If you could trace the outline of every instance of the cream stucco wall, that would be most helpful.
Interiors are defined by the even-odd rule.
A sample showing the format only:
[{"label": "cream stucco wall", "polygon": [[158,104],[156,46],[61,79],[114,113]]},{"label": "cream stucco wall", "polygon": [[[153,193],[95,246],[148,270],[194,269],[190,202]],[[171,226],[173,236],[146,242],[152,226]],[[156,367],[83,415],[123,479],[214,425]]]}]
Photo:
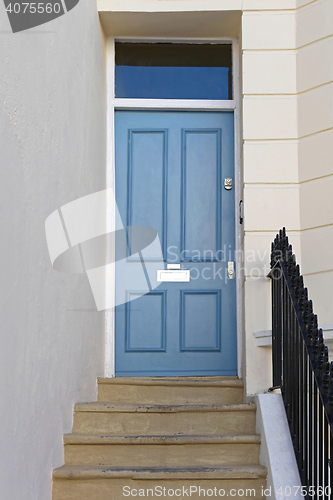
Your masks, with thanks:
[{"label": "cream stucco wall", "polygon": [[63,464],[63,434],[71,431],[73,406],[77,401],[96,400],[96,377],[103,374],[104,348],[104,313],[97,312],[87,279],[84,275],[62,274],[52,270],[45,237],[45,220],[51,212],[74,199],[105,188],[105,57],[96,4],[90,0],[80,0],[79,4],[69,13],[52,22],[26,32],[12,34],[3,2],[0,6],[0,132],[1,196],[0,207],[1,229],[1,265],[0,426],[1,457],[0,462],[0,500],[50,500],[52,469]]},{"label": "cream stucco wall", "polygon": [[[333,324],[333,264],[332,257],[333,229],[332,182],[333,168],[333,94],[332,90],[333,60],[333,3],[329,0],[317,0],[313,2],[297,2],[292,9],[276,11],[243,12],[243,23],[244,161],[245,236],[245,257],[250,250],[257,252],[257,261],[246,265],[245,288],[246,373],[248,394],[266,390],[270,384],[271,349],[257,347],[252,331],[271,329],[269,290],[269,281],[264,276],[269,263],[268,256],[262,257],[279,227],[286,227],[312,299],[321,324]],[[262,277],[257,279],[253,270],[256,265]]]},{"label": "cream stucco wall", "polygon": [[283,226],[287,227],[299,261],[301,256],[299,231],[300,226],[298,175],[298,143],[296,60],[296,11],[290,3],[287,11],[285,5],[280,4],[280,10],[266,10],[264,5],[258,11],[252,12],[247,10],[243,12],[242,34],[243,60],[243,92],[244,112],[243,116],[244,152],[244,227],[245,235],[244,256],[245,278],[244,287],[245,309],[246,381],[247,393],[251,394],[267,390],[271,384],[271,348],[258,347],[252,332],[271,329],[270,282],[268,278],[270,245],[278,229]]},{"label": "cream stucco wall", "polygon": [[297,88],[299,95],[299,163],[301,240],[302,250],[302,269],[309,292],[314,304],[315,311],[318,315],[320,324],[333,324],[333,318],[333,162],[333,2],[329,0],[319,0],[299,9],[298,13],[296,37],[298,49],[297,54]]}]

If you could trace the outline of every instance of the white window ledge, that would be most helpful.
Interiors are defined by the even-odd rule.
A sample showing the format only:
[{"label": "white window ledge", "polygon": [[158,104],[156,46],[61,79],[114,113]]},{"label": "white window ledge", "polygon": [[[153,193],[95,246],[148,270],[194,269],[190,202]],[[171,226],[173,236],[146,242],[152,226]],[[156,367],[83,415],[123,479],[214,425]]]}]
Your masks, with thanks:
[{"label": "white window ledge", "polygon": [[[264,330],[262,331],[258,331],[252,332],[256,340],[257,347],[272,347],[272,330]],[[325,343],[329,350],[333,352],[333,324],[326,324],[324,325],[320,325],[323,331]]]}]

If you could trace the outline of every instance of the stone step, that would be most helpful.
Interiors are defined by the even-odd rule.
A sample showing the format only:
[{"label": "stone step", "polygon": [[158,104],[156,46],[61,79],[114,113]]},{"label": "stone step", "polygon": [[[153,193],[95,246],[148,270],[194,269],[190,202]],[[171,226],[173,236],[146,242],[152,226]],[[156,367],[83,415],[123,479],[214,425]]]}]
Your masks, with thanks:
[{"label": "stone step", "polygon": [[65,465],[99,465],[129,467],[151,467],[155,466],[166,467],[207,466],[216,465],[257,464],[259,459],[260,436],[253,435],[237,436],[129,436],[122,436],[69,434],[64,436],[65,460]]},{"label": "stone step", "polygon": [[[203,495],[199,488],[206,491],[210,490],[206,496],[214,496],[214,487],[217,497],[247,498],[258,499],[263,498],[263,491],[265,487],[267,471],[264,467],[257,465],[228,466],[169,468],[119,468],[100,466],[63,466],[53,471],[53,500],[119,500],[126,497],[141,496],[158,496],[155,492],[161,492],[163,497],[167,497],[201,499]],[[251,495],[249,490],[253,490]]]},{"label": "stone step", "polygon": [[85,434],[122,435],[243,435],[255,434],[255,412],[256,408],[254,404],[215,405],[131,405],[96,402],[98,403],[75,404],[73,432]]},{"label": "stone step", "polygon": [[235,377],[134,377],[118,377],[114,378],[98,378],[98,401],[103,402],[107,402],[129,404],[171,404],[175,405],[196,404],[235,404],[244,402],[244,382]]}]

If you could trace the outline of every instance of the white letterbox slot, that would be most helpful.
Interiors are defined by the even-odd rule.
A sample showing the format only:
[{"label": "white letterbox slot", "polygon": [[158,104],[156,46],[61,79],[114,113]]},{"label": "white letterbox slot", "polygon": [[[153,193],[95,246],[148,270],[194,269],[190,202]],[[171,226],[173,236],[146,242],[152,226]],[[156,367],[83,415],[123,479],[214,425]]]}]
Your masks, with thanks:
[{"label": "white letterbox slot", "polygon": [[160,282],[189,282],[190,280],[190,270],[180,269],[176,269],[178,270],[157,270],[157,281]]}]

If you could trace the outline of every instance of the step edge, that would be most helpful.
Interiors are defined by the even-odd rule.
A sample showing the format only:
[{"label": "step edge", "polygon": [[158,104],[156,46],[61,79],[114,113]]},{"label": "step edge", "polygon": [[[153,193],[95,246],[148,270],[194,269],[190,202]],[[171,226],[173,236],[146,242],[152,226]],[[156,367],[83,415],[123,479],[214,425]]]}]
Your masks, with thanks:
[{"label": "step edge", "polygon": [[118,468],[106,466],[75,466],[65,465],[53,470],[53,479],[67,480],[92,479],[101,478],[110,479],[119,477],[135,479],[163,479],[167,478],[174,479],[220,479],[224,480],[233,479],[255,479],[264,478],[268,475],[265,467],[258,465],[245,464],[245,465],[206,467],[152,468]]},{"label": "step edge", "polygon": [[76,445],[122,445],[157,445],[164,444],[175,445],[198,444],[261,444],[261,439],[260,435],[251,434],[247,435],[226,435],[222,436],[210,435],[153,435],[127,436],[119,436],[107,435],[70,433],[63,436],[63,442],[65,446]]},{"label": "step edge", "polygon": [[236,411],[250,411],[254,412],[256,409],[256,405],[252,403],[248,404],[247,403],[231,404],[230,405],[224,404],[219,405],[213,404],[209,405],[153,405],[149,404],[145,405],[135,405],[100,402],[91,402],[89,403],[79,403],[75,404],[74,409],[75,412],[91,412],[110,413],[114,412],[127,413],[166,413],[189,412],[196,412],[219,411],[223,412]]},{"label": "step edge", "polygon": [[244,388],[244,381],[238,378],[226,379],[199,380],[197,379],[179,380],[176,376],[175,380],[170,379],[160,380],[153,378],[152,379],[146,378],[138,378],[116,377],[112,378],[98,377],[97,381],[99,385],[108,385],[113,386],[124,385],[147,386],[162,386],[185,387],[221,387]]}]

